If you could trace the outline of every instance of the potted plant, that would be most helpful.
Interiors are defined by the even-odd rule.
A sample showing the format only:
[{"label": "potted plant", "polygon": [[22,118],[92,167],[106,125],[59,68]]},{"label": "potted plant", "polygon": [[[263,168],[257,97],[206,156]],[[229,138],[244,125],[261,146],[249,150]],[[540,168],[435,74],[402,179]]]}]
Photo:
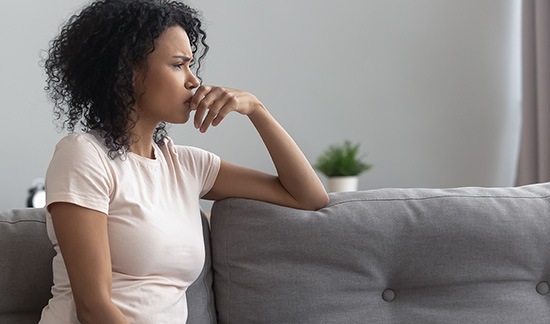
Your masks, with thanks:
[{"label": "potted plant", "polygon": [[349,141],[345,141],[342,145],[332,145],[327,148],[317,160],[314,166],[314,168],[325,174],[328,178],[327,188],[329,192],[356,191],[358,187],[358,176],[369,169],[373,166],[362,161],[363,156],[358,156],[360,144],[353,144]]}]

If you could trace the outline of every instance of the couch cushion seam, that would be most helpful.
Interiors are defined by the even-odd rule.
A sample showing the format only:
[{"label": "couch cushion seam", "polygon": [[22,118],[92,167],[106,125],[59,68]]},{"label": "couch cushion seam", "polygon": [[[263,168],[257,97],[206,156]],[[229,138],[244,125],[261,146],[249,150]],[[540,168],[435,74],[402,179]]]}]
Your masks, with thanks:
[{"label": "couch cushion seam", "polygon": [[38,223],[45,224],[46,222],[42,220],[26,220],[10,221],[0,220],[0,223],[11,224],[26,223],[26,222],[31,223]]},{"label": "couch cushion seam", "polygon": [[486,195],[482,196],[478,195],[440,195],[438,196],[421,197],[401,198],[379,198],[357,199],[351,199],[327,205],[326,208],[350,202],[383,202],[406,201],[418,201],[434,199],[449,198],[461,198],[484,199],[492,198],[499,199],[549,199],[550,195],[546,196],[500,196]]}]

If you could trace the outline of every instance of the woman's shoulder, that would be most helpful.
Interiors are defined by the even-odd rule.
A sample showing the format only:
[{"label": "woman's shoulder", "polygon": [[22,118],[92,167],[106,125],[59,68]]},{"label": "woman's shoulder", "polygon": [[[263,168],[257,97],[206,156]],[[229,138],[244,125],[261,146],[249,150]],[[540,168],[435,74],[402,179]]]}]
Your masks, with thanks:
[{"label": "woman's shoulder", "polygon": [[201,148],[187,145],[175,145],[171,138],[166,138],[163,146],[165,147],[164,152],[170,152],[171,158],[174,164],[184,169],[186,173],[198,180],[201,184],[202,191],[200,197],[207,193],[206,192],[210,190],[219,171],[221,163],[221,159],[215,154]]},{"label": "woman's shoulder", "polygon": [[91,133],[72,133],[64,137],[57,143],[56,147],[56,151],[63,151],[69,153],[72,155],[93,154],[95,155],[99,154],[101,155],[105,154],[104,146],[101,143],[95,134]]},{"label": "woman's shoulder", "polygon": [[221,162],[220,157],[215,154],[204,149],[188,145],[176,145],[171,138],[167,137],[163,145],[170,154],[176,163],[182,166],[188,170],[194,172],[201,170],[208,170],[212,168],[218,168]]},{"label": "woman's shoulder", "polygon": [[206,155],[212,155],[214,154],[204,149],[193,146],[187,145],[179,145],[175,144],[173,140],[169,137],[165,137],[164,142],[164,146],[170,151],[184,158],[203,157]]},{"label": "woman's shoulder", "polygon": [[58,145],[71,145],[92,144],[96,144],[97,140],[93,134],[89,133],[72,133],[63,137],[58,143]]}]

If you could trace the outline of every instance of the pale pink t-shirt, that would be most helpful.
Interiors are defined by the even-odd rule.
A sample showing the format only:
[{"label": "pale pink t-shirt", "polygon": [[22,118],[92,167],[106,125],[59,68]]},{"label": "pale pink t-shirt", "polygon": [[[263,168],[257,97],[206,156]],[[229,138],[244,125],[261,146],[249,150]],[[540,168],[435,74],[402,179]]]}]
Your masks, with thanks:
[{"label": "pale pink t-shirt", "polygon": [[[62,139],[58,144],[47,172],[46,181],[47,205],[57,202],[69,202],[107,214],[108,233],[112,263],[112,300],[132,324],[147,324],[186,323],[187,313],[186,290],[198,277],[204,264],[205,253],[200,214],[199,198],[206,194],[212,187],[220,167],[220,159],[216,155],[196,148],[174,145],[171,139],[167,138],[162,146],[154,145],[155,159],[148,159],[129,152],[126,159],[109,159],[108,150],[97,136],[92,134],[72,134]],[[40,324],[71,324],[78,323],[75,306],[65,265],[58,246],[50,215],[48,213],[47,222],[48,234],[57,253],[53,260],[54,285],[52,289],[53,297],[43,311]]]}]

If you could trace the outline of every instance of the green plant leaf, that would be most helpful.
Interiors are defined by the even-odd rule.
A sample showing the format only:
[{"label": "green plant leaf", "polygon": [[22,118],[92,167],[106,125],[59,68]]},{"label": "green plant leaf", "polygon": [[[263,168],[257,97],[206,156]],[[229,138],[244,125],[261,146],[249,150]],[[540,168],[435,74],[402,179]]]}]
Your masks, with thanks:
[{"label": "green plant leaf", "polygon": [[373,166],[362,161],[365,155],[359,156],[358,157],[360,144],[352,145],[351,141],[346,141],[342,144],[329,146],[318,158],[313,167],[329,177],[346,176],[356,176],[368,170]]}]

